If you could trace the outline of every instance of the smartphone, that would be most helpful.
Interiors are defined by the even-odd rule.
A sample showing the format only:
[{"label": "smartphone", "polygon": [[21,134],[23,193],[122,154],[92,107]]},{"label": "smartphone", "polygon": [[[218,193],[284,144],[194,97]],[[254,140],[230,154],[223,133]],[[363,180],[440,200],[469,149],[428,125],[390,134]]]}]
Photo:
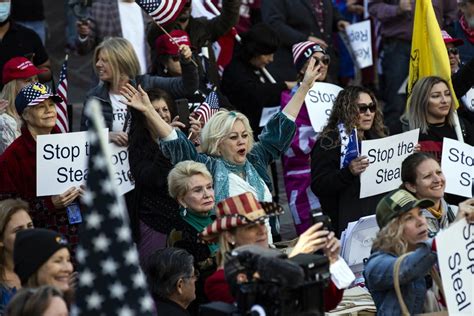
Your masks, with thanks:
[{"label": "smartphone", "polygon": [[179,121],[185,125],[185,127],[182,131],[186,133],[189,130],[190,126],[189,118],[190,114],[188,103],[188,99],[184,98],[183,99],[179,99],[175,100],[175,102],[177,110],[177,114],[179,117]]},{"label": "smartphone", "polygon": [[322,222],[323,224],[323,229],[331,231],[333,230],[330,217],[326,215],[324,215],[321,208],[317,208],[319,209],[315,209],[311,210],[311,215],[312,223],[313,225]]}]

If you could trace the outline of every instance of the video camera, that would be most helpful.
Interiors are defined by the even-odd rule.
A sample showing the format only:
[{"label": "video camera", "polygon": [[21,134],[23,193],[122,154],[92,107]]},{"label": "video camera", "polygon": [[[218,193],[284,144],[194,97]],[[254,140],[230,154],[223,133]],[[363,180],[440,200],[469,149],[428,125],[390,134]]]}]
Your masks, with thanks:
[{"label": "video camera", "polygon": [[306,315],[324,315],[324,289],[328,284],[330,276],[328,258],[322,255],[312,254],[302,254],[289,259],[279,251],[263,249],[257,246],[242,246],[232,251],[228,257],[224,268],[226,279],[230,286],[232,294],[236,299],[237,306],[219,303],[212,303],[201,306],[200,315],[279,315],[283,316]]}]

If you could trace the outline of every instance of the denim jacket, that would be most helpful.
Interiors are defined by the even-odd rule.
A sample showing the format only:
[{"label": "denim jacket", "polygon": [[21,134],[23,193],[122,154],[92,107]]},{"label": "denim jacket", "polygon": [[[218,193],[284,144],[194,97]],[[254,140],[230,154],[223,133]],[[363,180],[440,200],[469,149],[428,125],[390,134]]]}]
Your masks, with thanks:
[{"label": "denim jacket", "polygon": [[[423,312],[423,307],[427,290],[425,276],[436,262],[437,258],[437,254],[431,250],[432,239],[420,244],[416,250],[402,261],[399,278],[401,291],[403,298],[411,315]],[[372,253],[366,264],[364,274],[366,285],[372,296],[376,306],[378,315],[401,315],[401,311],[394,287],[393,276],[393,268],[397,258],[395,255],[379,251]]]}]

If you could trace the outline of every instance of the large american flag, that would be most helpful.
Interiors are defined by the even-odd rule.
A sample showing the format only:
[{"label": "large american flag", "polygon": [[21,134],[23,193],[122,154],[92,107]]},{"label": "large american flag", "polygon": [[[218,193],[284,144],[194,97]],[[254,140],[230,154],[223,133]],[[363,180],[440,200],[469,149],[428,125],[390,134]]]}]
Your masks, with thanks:
[{"label": "large american flag", "polygon": [[209,119],[216,113],[218,112],[220,107],[219,103],[219,99],[217,94],[215,91],[211,91],[203,103],[196,108],[194,112],[203,122],[205,125]]},{"label": "large american flag", "polygon": [[76,257],[78,264],[78,278],[75,304],[71,310],[71,315],[89,315],[93,316],[104,315],[151,316],[154,309],[154,303],[147,290],[146,280],[139,266],[138,253],[133,244],[124,199],[117,193],[115,179],[112,175],[112,170],[107,140],[100,131],[105,128],[100,110],[100,106],[97,101],[91,101],[86,111],[93,124],[89,132],[90,155],[89,156],[87,186],[82,201],[86,207],[79,235],[80,240],[76,253]]},{"label": "large american flag", "polygon": [[136,0],[136,3],[152,17],[154,21],[163,26],[164,26],[175,21],[185,4],[187,0]]},{"label": "large american flag", "polygon": [[68,55],[66,55],[64,62],[61,68],[57,90],[57,94],[61,97],[62,101],[56,104],[57,115],[57,119],[56,124],[63,134],[69,132],[69,125],[67,105],[67,94],[68,90],[67,73],[67,67]]}]

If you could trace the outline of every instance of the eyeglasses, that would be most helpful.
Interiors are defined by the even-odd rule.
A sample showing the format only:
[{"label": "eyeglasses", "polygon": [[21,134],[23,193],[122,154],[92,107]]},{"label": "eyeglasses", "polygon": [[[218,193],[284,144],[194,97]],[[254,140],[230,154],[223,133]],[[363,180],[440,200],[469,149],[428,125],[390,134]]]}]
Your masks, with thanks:
[{"label": "eyeglasses", "polygon": [[327,66],[328,64],[329,66],[330,61],[330,57],[329,55],[325,55],[320,58],[313,56],[313,59],[315,59],[315,66],[319,65],[320,62]]},{"label": "eyeglasses", "polygon": [[359,113],[361,114],[365,114],[369,109],[370,113],[375,113],[376,111],[376,105],[373,103],[368,104],[360,103],[362,104],[358,104],[359,108]]},{"label": "eyeglasses", "polygon": [[458,55],[459,51],[458,52],[458,48],[454,47],[450,48],[447,48],[448,54]]}]

